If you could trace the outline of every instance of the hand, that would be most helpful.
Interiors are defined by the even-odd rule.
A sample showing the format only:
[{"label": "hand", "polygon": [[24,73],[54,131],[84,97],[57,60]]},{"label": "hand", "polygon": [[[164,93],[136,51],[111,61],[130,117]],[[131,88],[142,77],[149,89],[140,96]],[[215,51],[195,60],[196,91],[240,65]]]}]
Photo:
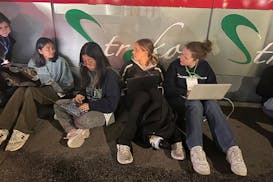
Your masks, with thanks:
[{"label": "hand", "polygon": [[77,94],[74,99],[74,101],[80,104],[82,104],[84,99],[86,98],[82,95],[81,94]]},{"label": "hand", "polygon": [[79,107],[80,112],[84,112],[89,111],[90,107],[89,109],[89,104],[87,103],[85,103],[80,106]]}]

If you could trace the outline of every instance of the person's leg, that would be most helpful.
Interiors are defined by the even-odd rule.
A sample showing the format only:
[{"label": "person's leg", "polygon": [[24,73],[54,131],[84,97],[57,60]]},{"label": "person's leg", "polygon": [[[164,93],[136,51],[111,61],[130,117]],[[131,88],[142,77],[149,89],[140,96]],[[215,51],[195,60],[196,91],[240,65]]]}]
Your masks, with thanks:
[{"label": "person's leg", "polygon": [[227,123],[226,117],[223,113],[220,107],[216,101],[211,100],[209,101],[204,101],[205,114],[207,118],[212,134],[218,145],[221,149],[222,151],[226,153],[226,157],[228,161],[231,165],[231,170],[236,174],[242,176],[246,176],[247,174],[247,169],[243,159],[242,153],[240,149],[236,144],[235,139],[231,130]]},{"label": "person's leg", "polygon": [[209,175],[210,173],[210,167],[208,161],[207,161],[205,152],[203,150],[202,126],[203,110],[203,106],[200,100],[185,100],[185,104],[186,112],[185,110],[186,128],[186,142],[190,151],[190,156],[193,167],[194,170],[198,173],[202,175]]},{"label": "person's leg", "polygon": [[23,94],[24,99],[22,107],[18,117],[17,122],[14,128],[25,133],[32,133],[37,123],[36,121],[37,117],[37,111],[36,102],[43,105],[48,105],[53,104],[52,101],[56,101],[58,98],[57,94],[54,91],[50,86],[46,87],[28,87],[26,90],[24,96]]},{"label": "person's leg", "polygon": [[128,119],[121,134],[118,139],[117,143],[119,144],[131,146],[131,142],[135,137],[136,131],[137,133],[139,119],[142,117],[144,110],[145,112],[145,107],[149,102],[150,99],[148,94],[145,92],[137,92],[134,96],[133,100],[130,105],[128,116]]},{"label": "person's leg", "polygon": [[24,99],[23,95],[24,95],[26,89],[25,87],[22,87],[18,88],[9,100],[8,102],[5,106],[0,116],[0,129],[5,129],[10,130],[16,121],[21,107]]},{"label": "person's leg", "polygon": [[142,116],[146,106],[149,102],[149,94],[145,92],[138,92],[129,100],[132,100],[131,104],[130,102],[130,107],[127,121],[122,132],[117,141],[117,161],[121,164],[128,164],[132,162],[133,162],[133,157],[131,151],[131,142],[135,137],[138,127],[139,121]]},{"label": "person's leg", "polygon": [[202,103],[198,100],[185,100],[185,111],[186,131],[186,142],[189,149],[190,149],[195,146],[203,146],[202,130],[202,126],[203,108]]},{"label": "person's leg", "polygon": [[233,134],[230,128],[227,123],[226,116],[225,116],[217,102],[218,101],[212,100],[206,100],[208,101],[203,101],[205,113],[206,118],[207,118],[210,129],[212,133],[212,135],[223,152],[226,152],[229,147],[237,145],[236,144],[235,139]]},{"label": "person's leg", "polygon": [[[75,129],[71,129],[68,133],[67,136],[68,142],[67,140],[67,145],[71,148],[76,148],[80,147],[84,143],[85,139],[89,137],[90,133],[89,129],[92,128],[102,126],[105,124],[105,120],[106,121],[103,113],[95,111],[90,111],[86,113],[85,113],[81,116],[77,118],[73,118],[73,123],[75,127]],[[67,120],[62,122],[63,128],[65,124],[67,128],[68,125],[70,125],[69,119]],[[69,127],[73,127],[72,125]]]},{"label": "person's leg", "polygon": [[40,104],[49,104],[53,102],[48,99],[49,98],[52,100],[56,100],[59,98],[58,97],[51,87],[28,87],[25,91],[24,95],[20,96],[23,97],[23,103],[18,116],[17,121],[14,127],[13,132],[7,146],[5,150],[14,151],[20,149],[26,142],[29,137],[29,134],[33,132],[34,128],[36,125],[37,112],[36,103],[34,102],[38,102]]},{"label": "person's leg", "polygon": [[68,133],[72,130],[76,128],[73,121],[73,116],[72,116],[65,111],[65,109],[61,108],[59,105],[66,103],[72,102],[71,101],[71,99],[63,99],[56,101],[56,104],[54,104],[54,113],[55,111],[54,119],[58,120],[60,124],[67,134]]},{"label": "person's leg", "polygon": [[102,126],[105,124],[105,118],[103,113],[96,111],[90,111],[80,116],[82,117],[76,118],[74,119],[74,123],[77,128],[82,129],[89,129]]}]

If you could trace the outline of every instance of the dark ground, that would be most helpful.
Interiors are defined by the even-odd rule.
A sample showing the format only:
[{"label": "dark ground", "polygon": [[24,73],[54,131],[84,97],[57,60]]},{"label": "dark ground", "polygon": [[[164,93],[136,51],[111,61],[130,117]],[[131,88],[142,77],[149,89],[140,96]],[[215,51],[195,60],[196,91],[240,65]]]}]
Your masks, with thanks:
[{"label": "dark ground", "polygon": [[[212,174],[208,176],[203,176],[199,175],[193,171],[189,157],[189,153],[187,150],[187,157],[184,161],[179,162],[170,158],[170,151],[147,149],[142,148],[134,144],[134,163],[127,165],[120,165],[116,160],[116,149],[115,140],[122,127],[122,123],[125,119],[125,115],[120,116],[116,123],[107,127],[102,127],[91,130],[91,136],[86,141],[82,147],[77,149],[71,149],[67,147],[62,139],[63,135],[62,130],[57,122],[53,120],[39,120],[39,125],[35,134],[31,136],[23,148],[15,152],[5,152],[2,144],[0,151],[0,182],[35,181],[39,182],[48,181],[52,182],[59,181],[117,181],[121,182],[126,181],[228,181],[258,181],[269,182],[273,181],[273,121],[266,118],[260,110],[256,108],[243,108],[237,107],[231,117],[229,123],[237,139],[237,141],[242,150],[248,169],[248,177],[240,177],[231,173],[229,164],[225,159],[225,155],[218,150],[211,139],[211,135],[208,131],[207,123],[204,123],[204,148],[212,170]],[[228,112],[229,108],[222,108]]]}]

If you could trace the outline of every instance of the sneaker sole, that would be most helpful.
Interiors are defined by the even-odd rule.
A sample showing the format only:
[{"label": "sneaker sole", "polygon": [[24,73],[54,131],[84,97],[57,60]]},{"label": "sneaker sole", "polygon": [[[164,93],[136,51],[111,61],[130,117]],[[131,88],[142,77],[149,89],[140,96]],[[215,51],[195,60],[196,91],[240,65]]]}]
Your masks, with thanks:
[{"label": "sneaker sole", "polygon": [[121,161],[117,156],[117,160],[119,163],[125,165],[123,164],[128,164],[133,162],[133,157],[131,160]]},{"label": "sneaker sole", "polygon": [[208,171],[201,171],[193,167],[194,171],[201,175],[210,175],[211,174],[210,170]]}]

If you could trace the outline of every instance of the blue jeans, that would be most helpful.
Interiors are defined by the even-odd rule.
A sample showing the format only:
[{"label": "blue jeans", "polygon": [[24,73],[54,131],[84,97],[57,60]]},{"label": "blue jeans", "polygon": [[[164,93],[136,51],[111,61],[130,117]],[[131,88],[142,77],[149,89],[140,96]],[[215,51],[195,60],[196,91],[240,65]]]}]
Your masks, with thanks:
[{"label": "blue jeans", "polygon": [[203,146],[202,132],[202,128],[203,114],[206,117],[211,131],[212,135],[218,146],[224,153],[230,147],[236,145],[235,139],[230,128],[227,123],[226,117],[218,104],[215,100],[206,100],[202,101],[198,100],[184,100],[185,107],[186,133],[186,142],[190,150],[193,146]]}]

